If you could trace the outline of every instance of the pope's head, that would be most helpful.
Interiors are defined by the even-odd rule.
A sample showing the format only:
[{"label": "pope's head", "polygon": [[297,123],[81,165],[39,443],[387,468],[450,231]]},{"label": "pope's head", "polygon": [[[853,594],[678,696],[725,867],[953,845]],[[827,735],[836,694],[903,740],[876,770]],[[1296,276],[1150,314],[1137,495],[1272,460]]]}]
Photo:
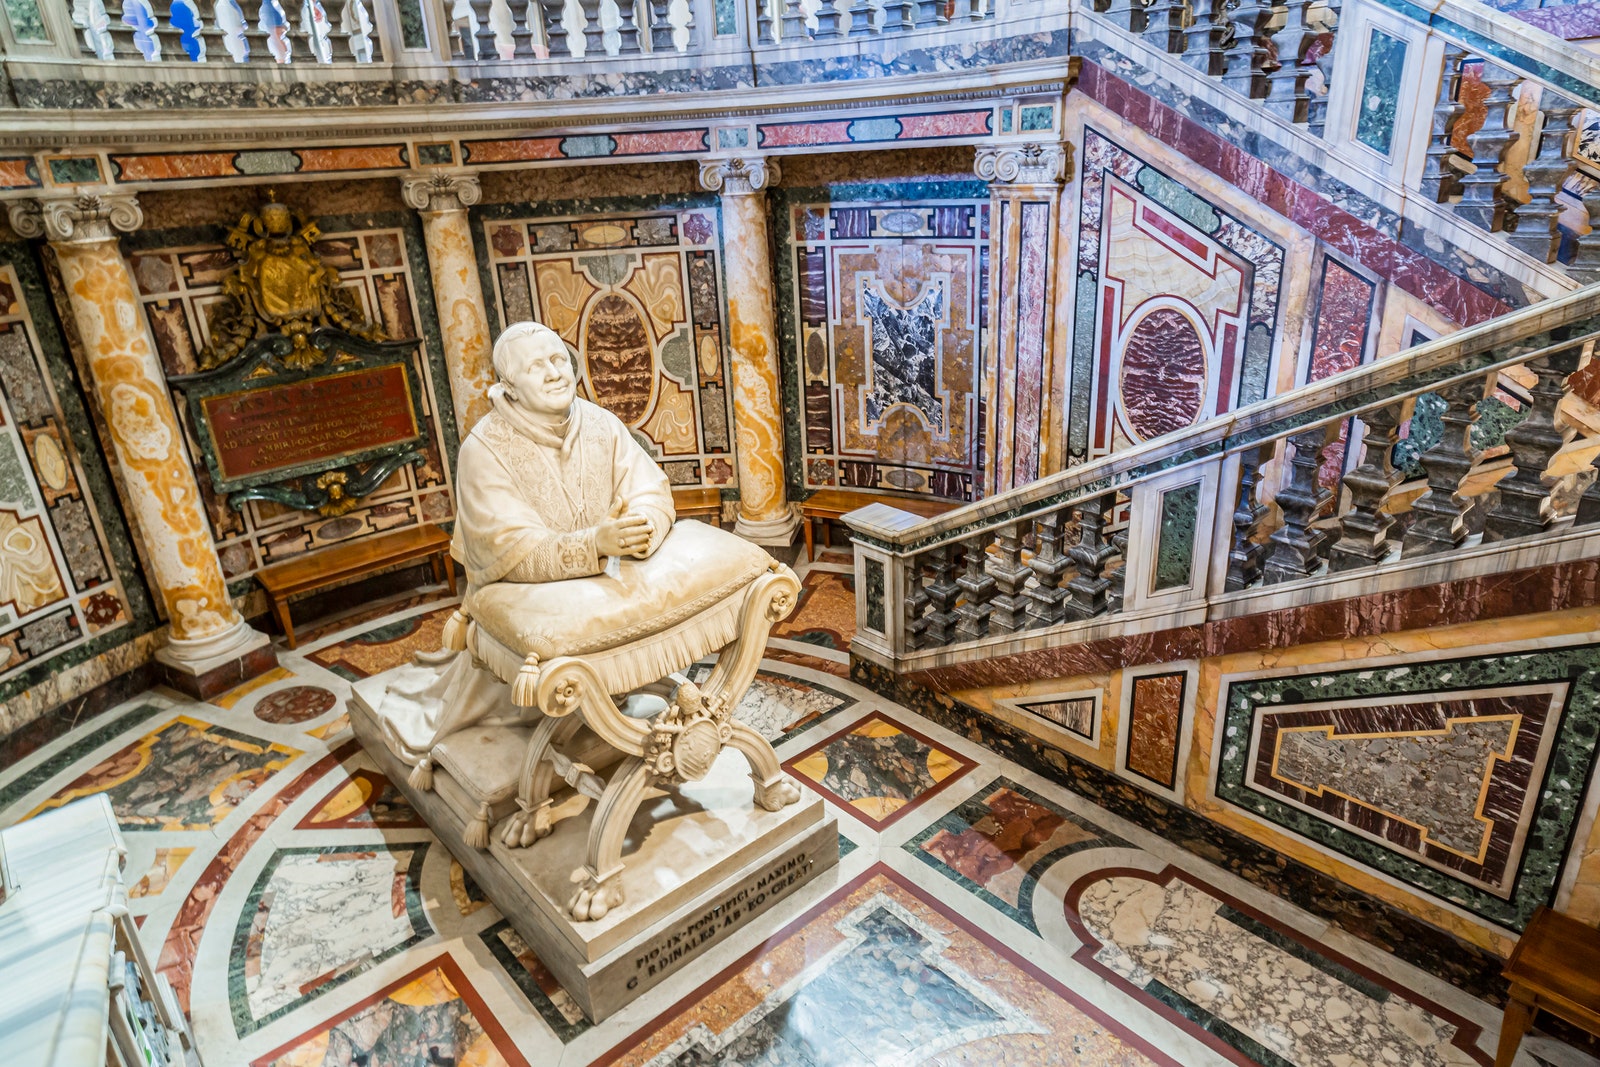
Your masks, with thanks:
[{"label": "pope's head", "polygon": [[495,343],[491,359],[498,378],[505,384],[508,399],[527,411],[548,415],[565,415],[575,398],[575,371],[566,345],[554,331],[539,323],[521,322],[509,326]]}]

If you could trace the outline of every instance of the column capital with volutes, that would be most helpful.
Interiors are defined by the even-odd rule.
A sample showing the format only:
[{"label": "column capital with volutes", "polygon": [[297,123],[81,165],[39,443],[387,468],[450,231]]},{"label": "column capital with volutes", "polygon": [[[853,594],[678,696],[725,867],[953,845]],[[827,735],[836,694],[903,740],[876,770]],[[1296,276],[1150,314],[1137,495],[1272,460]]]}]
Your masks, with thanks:
[{"label": "column capital with volutes", "polygon": [[725,195],[747,195],[759,192],[781,181],[781,169],[777,160],[768,157],[752,155],[705,159],[700,162],[699,179],[702,188]]},{"label": "column capital with volutes", "polygon": [[1018,143],[981,145],[977,147],[974,168],[977,177],[991,183],[1028,185],[1059,184],[1071,177],[1072,145],[1065,143]]},{"label": "column capital with volutes", "polygon": [[406,174],[401,177],[403,198],[408,205],[419,211],[451,211],[464,210],[478,203],[482,197],[478,173],[468,171],[431,170]]},{"label": "column capital with volutes", "polygon": [[114,240],[119,232],[132,233],[143,224],[143,214],[135,194],[128,192],[79,192],[65,196],[45,197],[16,201],[8,205],[8,219],[12,229],[23,238],[47,237],[52,243],[91,244]]}]

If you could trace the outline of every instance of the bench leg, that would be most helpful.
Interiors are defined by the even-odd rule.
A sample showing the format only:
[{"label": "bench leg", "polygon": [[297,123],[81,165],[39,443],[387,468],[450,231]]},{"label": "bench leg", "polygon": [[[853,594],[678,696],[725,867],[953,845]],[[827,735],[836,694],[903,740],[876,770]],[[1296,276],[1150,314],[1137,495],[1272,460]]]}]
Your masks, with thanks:
[{"label": "bench leg", "polygon": [[813,527],[815,520],[807,516],[804,521],[804,538],[806,549],[806,557],[808,562],[814,561],[814,531]]},{"label": "bench leg", "polygon": [[287,601],[273,597],[269,597],[274,615],[285,633],[287,648],[292,649],[297,648],[297,643]]},{"label": "bench leg", "polygon": [[438,558],[440,562],[440,567],[443,571],[449,592],[453,596],[457,595],[457,578],[453,560],[447,552],[442,552]]},{"label": "bench leg", "polygon": [[1514,987],[1504,1013],[1502,1029],[1493,1067],[1511,1067],[1523,1037],[1531,1027],[1534,1014],[1534,1006],[1519,997],[1519,991]]}]

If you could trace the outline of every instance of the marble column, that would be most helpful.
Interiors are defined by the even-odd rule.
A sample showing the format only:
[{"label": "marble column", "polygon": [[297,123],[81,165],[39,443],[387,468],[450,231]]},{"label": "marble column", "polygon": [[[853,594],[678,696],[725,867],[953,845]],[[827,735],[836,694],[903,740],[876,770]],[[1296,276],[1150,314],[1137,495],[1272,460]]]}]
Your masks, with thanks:
[{"label": "marble column", "polygon": [[985,478],[988,493],[1001,493],[1037,479],[1044,470],[1045,449],[1050,439],[1050,373],[1056,302],[1054,277],[1062,184],[1068,165],[1068,145],[1032,144],[980,145],[975,160],[976,175],[991,183],[989,329],[986,345],[984,382],[987,409]]},{"label": "marble column", "polygon": [[56,255],[86,363],[87,385],[102,415],[143,552],[148,578],[165,608],[170,630],[168,643],[156,654],[171,684],[193,695],[206,698],[276,665],[268,637],[248,625],[230,601],[193,469],[184,450],[183,433],[145,320],[131,272],[119,249],[117,231],[130,232],[142,223],[142,213],[132,194],[83,194],[16,205],[10,209],[11,227],[24,237],[47,236]]},{"label": "marble column", "polygon": [[489,409],[487,391],[494,381],[489,320],[472,240],[467,209],[478,202],[481,194],[477,175],[456,171],[434,171],[408,175],[402,178],[403,199],[421,214],[433,289],[457,426],[462,439]]},{"label": "marble column", "polygon": [[768,228],[765,189],[780,179],[777,162],[759,157],[735,157],[702,161],[699,174],[702,187],[721,194],[737,466],[740,500],[735,532],[756,543],[771,546],[790,546],[800,521],[798,508],[787,500],[785,486],[782,409],[774,294],[775,286]]}]

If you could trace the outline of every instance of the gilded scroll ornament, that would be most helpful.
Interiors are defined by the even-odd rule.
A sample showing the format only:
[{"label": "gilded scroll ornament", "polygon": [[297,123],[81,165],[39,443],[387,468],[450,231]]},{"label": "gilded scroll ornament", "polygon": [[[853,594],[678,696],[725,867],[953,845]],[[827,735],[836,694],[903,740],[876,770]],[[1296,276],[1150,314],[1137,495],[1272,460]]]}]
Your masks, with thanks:
[{"label": "gilded scroll ornament", "polygon": [[324,263],[313,247],[321,233],[317,225],[271,199],[254,211],[247,211],[226,238],[238,262],[221,283],[224,300],[212,311],[209,342],[199,355],[200,369],[209,370],[236,358],[252,340],[275,333],[290,337],[293,346],[279,358],[287,369],[305,369],[325,362],[327,353],[308,344],[308,335],[317,328],[334,327],[366,340],[384,340],[382,327],[367,321],[353,294],[341,286],[338,271]]}]

